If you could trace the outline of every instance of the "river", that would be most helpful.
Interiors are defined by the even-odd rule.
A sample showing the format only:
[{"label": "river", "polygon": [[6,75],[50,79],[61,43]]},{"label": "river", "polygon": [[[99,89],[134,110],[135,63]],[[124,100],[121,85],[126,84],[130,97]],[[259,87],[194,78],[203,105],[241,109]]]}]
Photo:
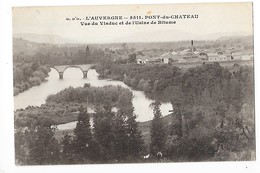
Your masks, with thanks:
[{"label": "river", "polygon": [[[153,117],[153,110],[149,106],[153,101],[145,96],[144,92],[135,90],[132,89],[120,81],[110,80],[102,80],[98,79],[98,73],[94,69],[90,69],[88,73],[88,77],[83,79],[83,74],[79,68],[69,67],[64,73],[64,79],[60,80],[57,72],[53,68],[49,73],[49,78],[48,76],[47,81],[38,86],[35,86],[24,92],[19,94],[14,97],[14,110],[23,109],[29,106],[40,106],[45,103],[47,96],[51,94],[55,94],[60,91],[70,86],[75,87],[82,87],[85,83],[89,83],[92,86],[98,87],[108,85],[112,85],[116,86],[119,85],[132,91],[134,96],[133,101],[134,111],[137,116],[137,121],[141,122],[151,120]],[[161,111],[163,115],[167,115],[172,108],[170,103],[163,103],[161,106]]]}]

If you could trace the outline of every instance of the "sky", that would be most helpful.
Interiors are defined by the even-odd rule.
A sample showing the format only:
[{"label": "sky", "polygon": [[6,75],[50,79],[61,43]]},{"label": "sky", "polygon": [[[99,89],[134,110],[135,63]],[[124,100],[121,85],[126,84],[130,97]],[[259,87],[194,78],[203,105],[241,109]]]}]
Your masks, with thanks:
[{"label": "sky", "polygon": [[[90,43],[129,42],[145,42],[168,41],[174,41],[194,39],[198,39],[202,40],[209,39],[215,39],[222,36],[243,35],[252,35],[252,3],[208,3],[203,4],[183,4],[161,5],[144,5],[90,6],[74,6],[52,7],[13,7],[13,35],[28,34],[38,35],[51,37],[54,35],[65,39],[69,42]],[[138,16],[169,15],[198,15],[198,19],[177,19],[176,24],[154,25],[121,25],[113,26],[109,25],[105,26],[81,26],[79,21],[66,21],[66,18],[78,17],[82,19],[88,16],[120,16],[127,17],[129,21],[130,16]],[[142,20],[147,22],[148,20]]]}]

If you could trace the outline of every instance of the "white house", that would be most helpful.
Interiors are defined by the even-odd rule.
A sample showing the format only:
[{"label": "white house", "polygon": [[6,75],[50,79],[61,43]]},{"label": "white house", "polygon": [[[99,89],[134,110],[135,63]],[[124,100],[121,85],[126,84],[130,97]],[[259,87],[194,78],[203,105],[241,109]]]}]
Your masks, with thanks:
[{"label": "white house", "polygon": [[216,53],[208,53],[208,61],[218,61],[219,59],[218,58],[218,54]]},{"label": "white house", "polygon": [[137,64],[145,64],[149,61],[148,60],[149,57],[145,55],[144,56],[140,55],[137,55],[136,60]]},{"label": "white house", "polygon": [[140,58],[136,59],[138,65],[139,64],[145,64],[149,61],[147,60],[149,59]]},{"label": "white house", "polygon": [[169,58],[167,57],[162,57],[162,63],[167,64],[169,63]]}]

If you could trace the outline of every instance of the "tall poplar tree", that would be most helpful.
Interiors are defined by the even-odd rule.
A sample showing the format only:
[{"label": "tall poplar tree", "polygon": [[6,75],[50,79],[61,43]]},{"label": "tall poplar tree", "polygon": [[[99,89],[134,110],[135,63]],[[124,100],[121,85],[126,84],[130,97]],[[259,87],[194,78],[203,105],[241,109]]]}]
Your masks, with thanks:
[{"label": "tall poplar tree", "polygon": [[74,128],[74,133],[75,137],[74,138],[74,147],[76,154],[77,154],[84,160],[91,160],[93,152],[93,148],[94,146],[92,132],[91,133],[90,117],[88,113],[87,112],[87,108],[85,111],[83,107],[80,107],[77,124],[75,130]]},{"label": "tall poplar tree", "polygon": [[153,107],[154,118],[153,118],[150,132],[151,136],[150,151],[153,155],[155,155],[159,152],[163,152],[165,148],[166,138],[167,136],[163,121],[161,112],[160,107],[160,102],[156,101],[150,105]]}]

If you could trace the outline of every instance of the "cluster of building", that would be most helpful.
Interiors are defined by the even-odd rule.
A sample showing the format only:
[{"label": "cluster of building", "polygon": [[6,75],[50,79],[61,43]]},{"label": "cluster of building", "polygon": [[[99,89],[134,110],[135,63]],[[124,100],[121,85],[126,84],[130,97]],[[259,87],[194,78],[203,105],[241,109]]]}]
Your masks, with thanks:
[{"label": "cluster of building", "polygon": [[136,60],[138,64],[155,63],[163,63],[167,64],[171,62],[174,63],[196,62],[204,62],[208,61],[213,62],[224,61],[245,60],[251,60],[253,59],[253,55],[247,55],[240,53],[242,52],[233,48],[229,48],[225,50],[219,50],[214,52],[210,52],[209,50],[196,49],[196,51],[193,46],[193,39],[191,42],[191,49],[186,49],[182,51],[178,52],[174,51],[164,53],[159,56],[155,57],[150,57],[146,55],[137,55]]}]

